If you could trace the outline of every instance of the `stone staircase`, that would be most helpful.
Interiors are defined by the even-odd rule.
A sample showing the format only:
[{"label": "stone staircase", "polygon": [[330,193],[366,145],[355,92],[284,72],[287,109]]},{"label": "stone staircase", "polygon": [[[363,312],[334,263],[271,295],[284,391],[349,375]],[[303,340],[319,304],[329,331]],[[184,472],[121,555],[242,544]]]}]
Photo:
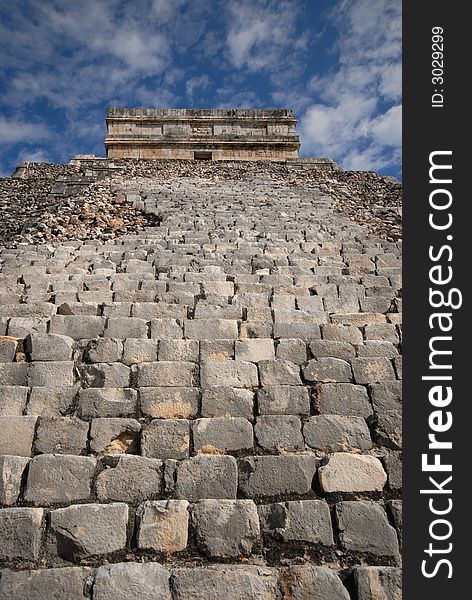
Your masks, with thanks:
[{"label": "stone staircase", "polygon": [[284,182],[249,176],[243,180],[211,181],[194,177],[176,177],[160,183],[148,178],[116,181],[115,192],[138,207],[162,217],[161,226],[106,242],[78,241],[4,249],[0,253],[0,599],[5,600],[194,600],[401,600],[401,245],[368,236],[360,226],[330,209],[331,200],[315,188],[299,188]]}]

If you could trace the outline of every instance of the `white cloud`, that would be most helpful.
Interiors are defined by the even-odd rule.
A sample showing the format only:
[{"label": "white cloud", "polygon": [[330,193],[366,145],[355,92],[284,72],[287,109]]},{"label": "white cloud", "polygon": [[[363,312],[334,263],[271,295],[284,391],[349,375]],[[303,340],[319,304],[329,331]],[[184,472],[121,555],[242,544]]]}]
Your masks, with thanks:
[{"label": "white cloud", "polygon": [[209,87],[210,81],[208,74],[202,74],[204,75],[194,77],[186,81],[186,93],[190,100],[193,100],[194,94],[196,90],[201,89],[205,89]]},{"label": "white cloud", "polygon": [[36,123],[21,121],[15,118],[9,119],[0,115],[0,144],[13,144],[21,142],[33,142],[41,140],[45,140],[51,137],[51,133],[47,126],[40,123]]},{"label": "white cloud", "polygon": [[367,169],[379,169],[398,164],[401,141],[401,19],[401,4],[399,0],[340,0],[331,13],[332,24],[338,29],[338,40],[335,48],[339,65],[329,73],[312,77],[307,86],[309,91],[317,97],[317,101],[310,104],[299,121],[302,143],[302,152],[306,154],[330,156],[346,168]]}]

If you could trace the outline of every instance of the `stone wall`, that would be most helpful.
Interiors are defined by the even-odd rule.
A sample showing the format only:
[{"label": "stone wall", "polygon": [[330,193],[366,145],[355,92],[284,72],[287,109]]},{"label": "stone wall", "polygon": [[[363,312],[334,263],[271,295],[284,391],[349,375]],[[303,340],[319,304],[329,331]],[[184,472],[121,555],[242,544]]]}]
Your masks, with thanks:
[{"label": "stone wall", "polygon": [[205,156],[213,160],[278,160],[298,157],[299,139],[295,132],[296,120],[293,112],[287,109],[261,110],[235,109],[144,109],[109,108],[107,112],[107,135],[105,141],[107,157],[111,158],[192,159]]}]

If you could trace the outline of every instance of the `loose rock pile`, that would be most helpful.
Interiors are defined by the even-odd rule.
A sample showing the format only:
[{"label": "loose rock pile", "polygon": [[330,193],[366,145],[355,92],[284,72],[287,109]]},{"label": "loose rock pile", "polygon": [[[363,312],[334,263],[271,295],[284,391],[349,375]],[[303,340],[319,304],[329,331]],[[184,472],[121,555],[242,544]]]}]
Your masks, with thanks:
[{"label": "loose rock pile", "polygon": [[[0,249],[0,598],[19,600],[115,600],[119,598],[159,600],[401,600],[401,243],[372,236],[342,213],[332,211],[333,199],[320,191],[320,180],[302,170],[286,173],[286,165],[197,165],[130,162],[75,197],[77,204],[102,187],[129,209],[158,220],[158,225],[111,238],[55,240]],[[56,180],[50,191],[65,202],[78,184],[76,171]],[[57,236],[73,236],[68,224]]]},{"label": "loose rock pile", "polygon": [[[401,184],[395,180],[366,172],[345,172],[339,169],[300,168],[290,164],[258,163],[207,163],[191,161],[149,161],[129,159],[111,162],[115,167],[105,180],[90,183],[75,193],[68,193],[66,197],[52,193],[56,179],[67,180],[72,184],[85,179],[87,166],[30,164],[22,178],[0,179],[0,244],[39,243],[56,240],[79,239],[111,239],[117,235],[140,232],[147,226],[157,225],[160,215],[152,216],[127,202],[123,196],[116,193],[117,183],[135,178],[152,178],[156,181],[165,181],[171,177],[185,177],[193,175],[212,181],[229,180],[240,180],[253,175],[303,188],[315,186],[334,200],[332,209],[346,215],[352,220],[365,226],[367,231],[391,241],[401,239]],[[108,163],[102,160],[101,165]]]}]

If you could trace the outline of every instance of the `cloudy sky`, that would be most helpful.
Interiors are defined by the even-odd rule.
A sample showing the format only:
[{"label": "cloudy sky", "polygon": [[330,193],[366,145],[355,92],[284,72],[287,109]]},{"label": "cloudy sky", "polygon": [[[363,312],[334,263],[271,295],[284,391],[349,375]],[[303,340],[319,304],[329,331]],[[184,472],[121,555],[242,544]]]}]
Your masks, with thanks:
[{"label": "cloudy sky", "polygon": [[345,169],[362,169],[400,176],[401,114],[401,0],[40,0],[0,0],[0,176],[9,174],[20,160],[67,162],[76,152],[104,155],[105,113],[106,106],[293,108],[298,116],[303,156],[327,156],[336,159]]}]

